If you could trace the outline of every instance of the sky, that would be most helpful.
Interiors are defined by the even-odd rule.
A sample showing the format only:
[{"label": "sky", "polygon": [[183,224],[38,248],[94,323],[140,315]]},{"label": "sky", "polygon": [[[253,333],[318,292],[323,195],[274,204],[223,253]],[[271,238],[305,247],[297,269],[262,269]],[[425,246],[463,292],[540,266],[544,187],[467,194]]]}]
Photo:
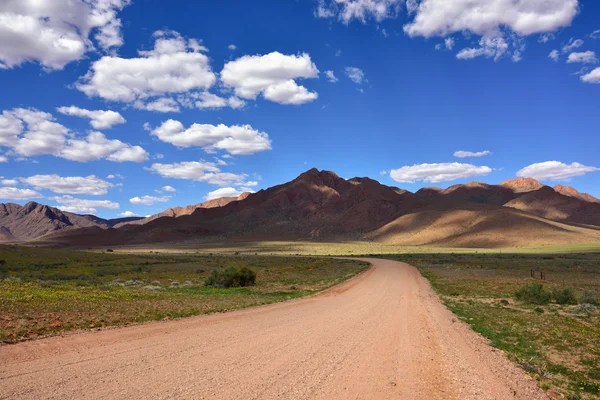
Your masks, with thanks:
[{"label": "sky", "polygon": [[548,185],[567,184],[600,198],[600,3],[592,0],[453,0],[223,0],[212,2],[192,2],[184,0],[7,0],[0,2],[0,202],[39,202],[73,212],[95,214],[104,218],[153,214],[170,207],[199,203],[208,199],[263,189],[291,180],[312,167],[334,171],[343,178],[368,176],[385,184],[415,191],[424,186],[446,186],[473,181],[496,183],[517,177],[533,177]]}]

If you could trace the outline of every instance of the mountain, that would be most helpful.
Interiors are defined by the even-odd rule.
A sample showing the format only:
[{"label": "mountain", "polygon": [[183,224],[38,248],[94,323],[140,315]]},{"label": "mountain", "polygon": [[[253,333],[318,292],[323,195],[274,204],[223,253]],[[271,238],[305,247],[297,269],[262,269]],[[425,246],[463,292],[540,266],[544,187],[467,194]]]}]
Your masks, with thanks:
[{"label": "mountain", "polygon": [[600,203],[600,199],[598,199],[591,195],[586,193],[581,193],[572,187],[560,185],[556,185],[553,189],[557,192],[565,196],[574,197],[587,202]]},{"label": "mountain", "polygon": [[545,186],[540,189],[529,192],[505,204],[506,207],[514,208],[551,220],[586,225],[592,225],[600,227],[600,203],[581,200],[580,198],[562,194],[551,187]]},{"label": "mountain", "polygon": [[537,190],[543,187],[544,185],[538,181],[532,178],[516,178],[514,179],[508,180],[501,183],[500,186],[511,189],[516,193],[523,193],[532,191]]},{"label": "mountain", "polygon": [[525,246],[600,241],[600,226],[598,204],[563,195],[532,179],[518,179],[495,185],[474,182],[445,189],[431,188],[422,189],[415,194],[395,187],[388,187],[368,178],[342,179],[333,172],[311,169],[290,182],[251,194],[244,199],[229,202],[223,206],[214,208],[198,207],[189,215],[157,218],[142,225],[126,225],[116,229],[103,230],[95,226],[72,231],[59,231],[43,239],[79,247],[161,243],[168,242],[193,245],[203,241],[308,240],[340,241],[355,240],[371,240],[395,244],[473,247]]},{"label": "mountain", "polygon": [[34,202],[30,202],[23,206],[11,203],[4,204],[0,203],[0,241],[15,241],[35,239],[47,234],[64,229],[69,229],[96,226],[106,229],[110,228],[118,224],[132,219],[126,218],[111,220],[106,220],[90,215],[80,215],[61,211],[59,209]]},{"label": "mountain", "polygon": [[183,207],[178,207],[170,208],[157,214],[155,214],[145,218],[137,219],[133,221],[128,221],[115,225],[115,229],[124,225],[133,224],[138,225],[142,225],[159,218],[166,217],[175,218],[187,215],[191,215],[197,208],[212,208],[221,207],[226,205],[233,201],[239,201],[245,199],[251,193],[245,192],[236,197],[225,197],[209,200],[205,202],[194,205],[191,205]]}]

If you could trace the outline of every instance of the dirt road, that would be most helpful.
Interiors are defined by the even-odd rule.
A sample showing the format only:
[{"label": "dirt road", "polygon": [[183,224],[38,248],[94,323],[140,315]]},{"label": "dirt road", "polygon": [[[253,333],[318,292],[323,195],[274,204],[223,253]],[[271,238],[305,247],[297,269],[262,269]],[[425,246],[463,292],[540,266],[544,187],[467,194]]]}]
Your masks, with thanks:
[{"label": "dirt road", "polygon": [[501,353],[487,346],[484,340],[459,321],[443,306],[416,269],[404,263],[373,259],[374,267],[359,277],[318,296],[286,303],[228,313],[67,336],[0,347],[0,398],[55,399],[167,399],[171,398],[212,399],[540,399],[547,398],[525,374],[505,359]]}]

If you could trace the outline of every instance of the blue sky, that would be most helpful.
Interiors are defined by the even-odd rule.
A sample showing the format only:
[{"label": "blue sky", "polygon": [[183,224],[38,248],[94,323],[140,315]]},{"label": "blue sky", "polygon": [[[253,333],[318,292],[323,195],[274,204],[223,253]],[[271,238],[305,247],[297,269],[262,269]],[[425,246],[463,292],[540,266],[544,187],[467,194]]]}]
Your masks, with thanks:
[{"label": "blue sky", "polygon": [[[551,185],[563,183],[600,197],[600,111],[600,3],[592,1],[562,0],[524,0],[516,5],[507,0],[457,1],[450,5],[442,0],[314,0],[189,2],[181,0],[63,0],[45,6],[33,1],[9,1],[0,5],[0,201],[23,203],[32,200],[77,212],[91,212],[106,218],[132,214],[149,215],[173,206],[199,203],[206,198],[248,190],[255,191],[291,180],[309,167],[332,170],[342,177],[366,176],[413,191],[425,186],[446,186],[475,180],[494,184],[518,176],[531,176]],[[455,157],[457,151],[480,153],[477,157]]]}]

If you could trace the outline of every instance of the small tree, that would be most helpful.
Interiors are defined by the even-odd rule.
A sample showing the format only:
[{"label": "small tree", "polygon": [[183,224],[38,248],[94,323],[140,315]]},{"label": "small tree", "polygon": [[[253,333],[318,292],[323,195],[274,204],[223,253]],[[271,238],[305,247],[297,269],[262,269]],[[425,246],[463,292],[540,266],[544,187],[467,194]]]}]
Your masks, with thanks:
[{"label": "small tree", "polygon": [[577,304],[577,301],[574,290],[571,288],[565,287],[563,288],[555,288],[553,291],[553,297],[557,304],[565,305],[566,304]]},{"label": "small tree", "polygon": [[543,285],[539,283],[531,283],[523,286],[516,294],[516,299],[526,303],[540,305],[548,304],[552,297],[552,293],[546,289],[545,289]]},{"label": "small tree", "polygon": [[213,270],[209,277],[205,281],[205,286],[210,286],[223,288],[242,287],[253,286],[256,282],[256,273],[248,268],[244,267],[238,270],[233,267],[230,267],[222,270]]}]

